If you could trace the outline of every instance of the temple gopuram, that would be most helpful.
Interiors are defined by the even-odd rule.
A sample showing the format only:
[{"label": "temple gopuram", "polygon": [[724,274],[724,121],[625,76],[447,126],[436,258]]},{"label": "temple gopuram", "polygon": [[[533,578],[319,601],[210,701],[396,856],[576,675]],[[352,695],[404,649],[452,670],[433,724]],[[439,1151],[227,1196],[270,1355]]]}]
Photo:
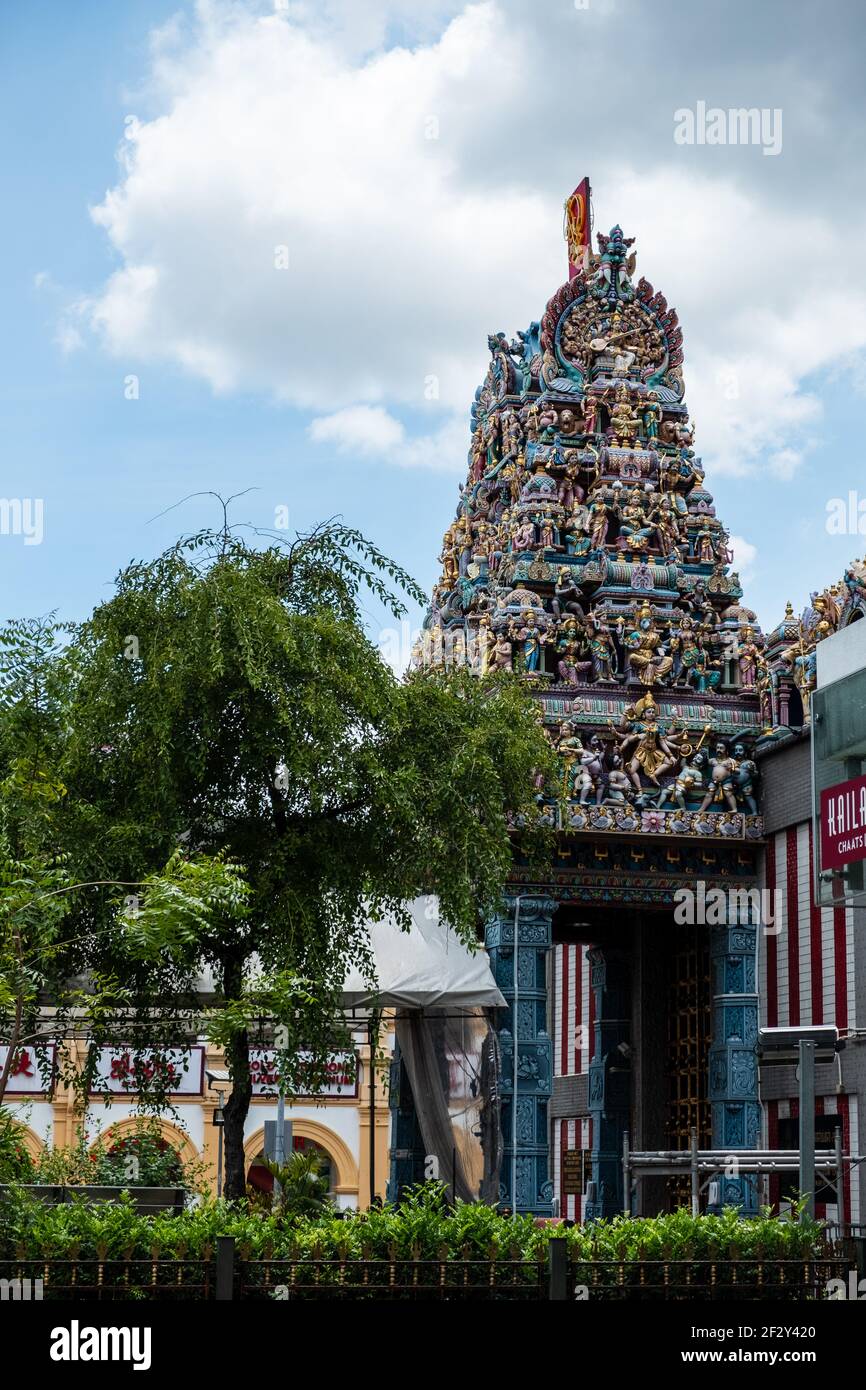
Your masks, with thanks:
[{"label": "temple gopuram", "polygon": [[[555,832],[554,867],[540,880],[516,850],[502,914],[486,925],[485,944],[508,1009],[501,1020],[502,1128],[501,1200],[517,1210],[584,1220],[623,1210],[622,1134],[636,1150],[686,1149],[695,1131],[700,1147],[735,1153],[767,1142],[755,1044],[767,1011],[759,997],[759,890],[766,881],[760,762],[806,723],[815,642],[842,619],[840,594],[816,595],[804,620],[789,615],[768,639],[745,601],[724,525],[708,489],[685,398],[683,335],[675,308],[636,269],[635,241],[618,226],[589,246],[587,186],[584,204],[568,206],[569,277],[523,333],[489,335],[490,363],[471,407],[468,471],[440,556],[442,569],[413,659],[418,666],[513,670],[530,685],[558,760],[555,784],[537,787],[537,820]],[[419,1171],[403,1091],[391,1195]],[[674,1207],[686,1196],[675,1179],[647,1178],[639,1186],[638,1208],[647,1214]],[[759,1185],[748,1176],[723,1176],[714,1201],[756,1211]],[[696,911],[681,910],[684,888],[693,896]]]}]

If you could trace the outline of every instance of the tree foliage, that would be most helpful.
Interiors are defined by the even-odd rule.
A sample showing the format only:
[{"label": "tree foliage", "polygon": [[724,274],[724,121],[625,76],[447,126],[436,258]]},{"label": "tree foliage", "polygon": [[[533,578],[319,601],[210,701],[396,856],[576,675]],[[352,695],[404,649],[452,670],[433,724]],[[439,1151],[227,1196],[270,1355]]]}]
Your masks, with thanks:
[{"label": "tree foliage", "polygon": [[[160,888],[153,881],[119,914],[105,896],[90,896],[81,912],[100,943],[99,966],[106,978],[122,980],[131,1017],[168,1043],[201,994],[203,972],[213,980],[213,1026],[225,1045],[234,1088],[226,1107],[226,1191],[240,1197],[244,1188],[242,1132],[251,1094],[249,1054],[264,1021],[281,1027],[286,1060],[305,1048],[322,1064],[335,1043],[340,989],[350,963],[370,966],[365,923],[388,912],[408,925],[407,901],[422,893],[438,893],[443,914],[464,940],[475,941],[479,920],[498,906],[511,855],[509,818],[532,810],[533,772],[550,758],[530,697],[516,679],[464,675],[395,677],[364,630],[361,607],[365,587],[402,613],[401,592],[418,596],[412,581],[353,530],[333,522],[289,544],[256,548],[228,529],[187,537],[152,562],[132,564],[119,575],[115,592],[74,635],[65,664],[70,696],[62,769],[70,793],[67,829],[89,879],[143,880],[169,866]],[[200,907],[176,913],[178,893],[199,899]],[[185,857],[202,860],[202,871],[183,867]]]}]

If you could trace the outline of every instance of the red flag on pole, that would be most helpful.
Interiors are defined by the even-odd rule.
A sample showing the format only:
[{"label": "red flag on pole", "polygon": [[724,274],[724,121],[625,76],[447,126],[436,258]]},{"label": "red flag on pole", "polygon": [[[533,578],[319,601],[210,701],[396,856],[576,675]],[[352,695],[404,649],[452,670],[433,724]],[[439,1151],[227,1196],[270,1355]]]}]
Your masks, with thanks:
[{"label": "red flag on pole", "polygon": [[586,254],[590,244],[590,186],[588,178],[584,177],[566,201],[565,206],[564,234],[567,243],[569,266],[569,279],[574,278],[584,267]]}]

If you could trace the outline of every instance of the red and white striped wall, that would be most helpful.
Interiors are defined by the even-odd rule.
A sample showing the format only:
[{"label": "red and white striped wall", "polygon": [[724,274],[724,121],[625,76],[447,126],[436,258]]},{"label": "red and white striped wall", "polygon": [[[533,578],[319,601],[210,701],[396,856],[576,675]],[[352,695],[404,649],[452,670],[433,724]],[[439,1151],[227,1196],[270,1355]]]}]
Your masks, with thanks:
[{"label": "red and white striped wall", "polygon": [[554,1196],[560,1200],[559,1214],[563,1218],[579,1222],[585,1219],[585,1196],[572,1195],[562,1196],[561,1189],[562,1156],[567,1150],[574,1149],[588,1151],[591,1145],[591,1119],[585,1118],[557,1119],[554,1123],[553,1174]]},{"label": "red and white striped wall", "polygon": [[779,832],[769,838],[764,855],[762,887],[770,891],[774,922],[761,928],[759,944],[759,990],[761,1002],[761,1023],[766,1026],[785,1026],[835,1024],[841,1032],[856,1027],[854,979],[853,916],[852,908],[818,908],[813,901],[812,884],[813,880],[812,825],[809,821]]},{"label": "red and white striped wall", "polygon": [[[857,1027],[854,975],[853,909],[816,906],[813,900],[813,830],[811,822],[804,822],[770,835],[764,852],[762,886],[770,891],[774,921],[759,929],[758,978],[761,1023],[767,1026],[835,1025],[842,1033]],[[841,1114],[844,1152],[856,1151],[858,1130],[857,1097],[853,1095],[816,1096],[817,1114]],[[764,1105],[766,1141],[771,1148],[778,1144],[779,1119],[799,1117],[798,1099],[793,1095],[790,1099],[769,1101]],[[857,1223],[860,1219],[859,1182],[852,1183],[849,1171],[844,1180],[846,1220]],[[836,1207],[818,1203],[815,1214],[830,1221],[837,1219]],[[778,1182],[773,1180],[773,1199],[778,1201]]]},{"label": "red and white striped wall", "polygon": [[[558,944],[553,947],[553,1036],[554,1076],[582,1075],[588,1073],[594,1022],[594,998],[590,985],[589,944]],[[580,1222],[584,1217],[585,1198],[577,1195],[561,1196],[562,1155],[569,1149],[588,1150],[591,1146],[591,1120],[587,1116],[554,1120],[552,1149],[554,1196],[560,1199],[560,1216]]]},{"label": "red and white striped wall", "polygon": [[[768,840],[763,857],[761,886],[769,891],[772,920],[759,927],[758,984],[761,1023],[766,1026],[834,1024],[842,1033],[858,1027],[854,982],[853,910],[845,907],[817,907],[813,901],[812,825],[808,821],[773,834]],[[557,944],[553,948],[553,1048],[555,1077],[588,1073],[594,1022],[594,1001],[590,985],[589,944]],[[581,1221],[585,1200],[575,1196],[561,1197],[560,1180],[563,1154],[570,1149],[588,1149],[591,1145],[591,1122],[586,1116],[554,1120],[552,1140],[554,1195],[561,1198],[561,1215]],[[857,1150],[857,1096],[829,1095],[817,1098],[818,1113],[842,1115],[844,1148],[847,1153]],[[778,1120],[797,1115],[797,1098],[765,1103],[765,1142],[772,1148],[778,1143]],[[850,1222],[860,1221],[859,1182],[851,1183],[849,1174],[845,1180],[845,1214]],[[832,1208],[820,1214],[833,1221],[836,1212]]]}]

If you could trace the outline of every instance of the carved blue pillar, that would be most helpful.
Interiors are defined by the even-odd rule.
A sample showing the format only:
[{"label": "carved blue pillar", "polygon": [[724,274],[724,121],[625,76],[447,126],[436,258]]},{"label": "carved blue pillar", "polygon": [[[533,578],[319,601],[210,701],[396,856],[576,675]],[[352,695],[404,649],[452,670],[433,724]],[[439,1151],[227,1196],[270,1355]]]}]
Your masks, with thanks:
[{"label": "carved blue pillar", "polygon": [[[487,924],[485,939],[496,981],[509,1007],[499,1029],[502,1058],[502,1122],[504,1150],[500,1187],[501,1200],[515,1211],[547,1215],[552,1214],[552,1184],[549,1174],[547,1107],[552,1087],[552,1045],[547,1030],[547,955],[552,939],[552,918],[557,902],[547,897],[512,896],[505,899],[503,912]],[[513,1138],[516,1128],[516,1164]],[[515,972],[515,925],[517,929]],[[515,1080],[516,1084],[516,1127],[515,1122]],[[511,1190],[516,1174],[516,1191]]]},{"label": "carved blue pillar", "polygon": [[748,920],[748,909],[744,911],[745,920],[711,928],[711,948],[713,991],[713,1036],[709,1057],[709,1097],[711,1102],[713,1147],[731,1154],[731,1165],[720,1177],[720,1199],[716,1211],[727,1205],[739,1205],[744,1216],[758,1214],[758,1181],[756,1175],[736,1175],[736,1151],[756,1148],[760,1134],[760,1108],[758,1098],[758,1069],[756,1047],[758,1036],[758,996],[756,990],[756,949],[757,927]]},{"label": "carved blue pillar", "polygon": [[623,1133],[630,1129],[631,1086],[630,1043],[631,1019],[630,975],[628,962],[623,953],[593,948],[589,955],[595,1014],[592,1056],[589,1067],[589,1112],[592,1119],[592,1175],[596,1197],[586,1204],[586,1220],[622,1214],[624,1199],[622,1163]]}]

